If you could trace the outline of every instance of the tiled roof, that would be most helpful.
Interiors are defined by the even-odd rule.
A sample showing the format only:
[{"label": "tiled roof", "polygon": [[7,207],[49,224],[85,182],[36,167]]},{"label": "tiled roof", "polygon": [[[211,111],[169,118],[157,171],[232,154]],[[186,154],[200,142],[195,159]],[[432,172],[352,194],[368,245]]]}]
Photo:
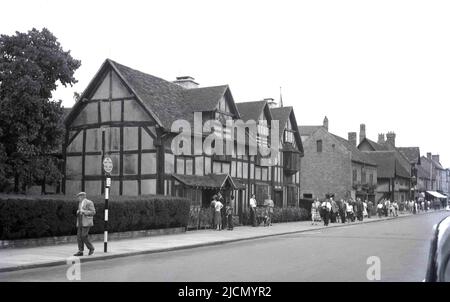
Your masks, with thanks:
[{"label": "tiled roof", "polygon": [[131,68],[110,60],[107,60],[114,66],[130,87],[144,103],[149,110],[154,113],[155,117],[166,129],[170,129],[173,122],[181,119],[193,122],[193,112],[210,111],[214,110],[220,100],[224,95],[228,89],[228,85],[186,89],[176,84]]},{"label": "tiled roof", "polygon": [[299,131],[301,136],[311,136],[314,132],[323,127],[324,126],[318,125],[320,126],[299,126]]},{"label": "tiled roof", "polygon": [[397,150],[401,152],[410,162],[411,163],[415,164],[420,162],[420,151],[419,147],[398,147]]},{"label": "tiled roof", "polygon": [[352,157],[352,161],[353,161],[366,164],[374,166],[378,164],[370,159],[372,158],[369,157],[364,153],[360,151],[357,147],[353,145],[347,140],[343,138],[336,135],[330,133],[333,137],[339,141],[347,150],[351,152]]},{"label": "tiled roof", "polygon": [[390,150],[386,145],[380,144],[371,140],[367,138],[364,139],[371,145],[371,146],[374,150],[375,151],[386,151]]},{"label": "tiled roof", "polygon": [[287,106],[289,107],[282,107],[272,108],[270,109],[272,116],[273,120],[278,120],[279,122],[280,138],[282,138],[284,132],[284,128],[286,124],[289,119],[290,115],[293,110],[293,107]]},{"label": "tiled roof", "polygon": [[267,101],[263,100],[259,101],[247,102],[237,103],[236,104],[242,120],[244,121],[253,120],[258,121],[261,114],[263,110],[267,103]]},{"label": "tiled roof", "polygon": [[432,159],[433,160],[431,160],[433,164],[435,167],[435,168],[439,169],[444,170],[443,166],[440,164],[441,163],[437,161]]},{"label": "tiled roof", "polygon": [[400,163],[394,150],[388,151],[363,151],[364,154],[368,156],[371,160],[377,164],[377,178],[393,178],[394,174],[406,178],[410,178],[410,174]]},{"label": "tiled roof", "polygon": [[217,86],[188,89],[184,90],[182,94],[184,99],[192,112],[210,111],[214,110],[218,103],[220,99],[225,93],[228,88],[228,85],[224,85],[220,86]]},{"label": "tiled roof", "polygon": [[[297,123],[293,107],[289,106],[285,106],[287,107],[281,107],[271,108],[270,110],[272,117],[273,120],[278,120],[279,122],[280,139],[282,139],[286,124],[292,113],[293,115],[293,120],[292,124],[293,130],[298,129]],[[295,131],[294,134],[300,153],[304,153],[303,145],[301,137],[299,133]],[[283,146],[288,148],[290,147],[288,146]]]},{"label": "tiled roof", "polygon": [[119,72],[124,78],[127,83],[130,87],[144,103],[149,110],[154,113],[155,117],[166,129],[170,129],[173,121],[179,119],[185,119],[186,113],[190,110],[183,98],[183,90],[186,90],[179,85],[125,66],[111,60],[108,60]]}]

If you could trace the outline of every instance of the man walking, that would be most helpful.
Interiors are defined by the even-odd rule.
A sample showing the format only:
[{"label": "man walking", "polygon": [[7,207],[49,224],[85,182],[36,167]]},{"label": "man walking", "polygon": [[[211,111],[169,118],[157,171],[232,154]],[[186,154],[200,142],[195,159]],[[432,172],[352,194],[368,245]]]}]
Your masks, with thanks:
[{"label": "man walking", "polygon": [[73,256],[83,256],[84,252],[84,244],[89,250],[89,255],[93,254],[95,250],[88,237],[90,228],[94,225],[93,222],[93,218],[96,213],[94,203],[86,198],[86,192],[81,192],[77,194],[77,198],[79,202],[77,213],[77,230],[78,252]]},{"label": "man walking", "polygon": [[330,215],[332,208],[331,204],[329,200],[330,199],[325,199],[321,206],[322,207],[324,223],[325,226],[328,226]]}]

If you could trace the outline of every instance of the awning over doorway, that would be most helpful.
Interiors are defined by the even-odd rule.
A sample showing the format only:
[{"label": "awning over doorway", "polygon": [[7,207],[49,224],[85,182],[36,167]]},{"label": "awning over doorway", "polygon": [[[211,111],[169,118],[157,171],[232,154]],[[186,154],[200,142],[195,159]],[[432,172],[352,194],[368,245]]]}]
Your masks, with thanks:
[{"label": "awning over doorway", "polygon": [[209,174],[204,176],[190,175],[186,175],[174,174],[173,177],[178,181],[183,184],[187,186],[196,188],[215,189],[221,189],[228,184],[233,189],[246,189],[240,182],[235,180],[228,174]]},{"label": "awning over doorway", "polygon": [[427,191],[427,193],[437,198],[447,198],[447,196],[441,194],[441,193],[434,191]]}]

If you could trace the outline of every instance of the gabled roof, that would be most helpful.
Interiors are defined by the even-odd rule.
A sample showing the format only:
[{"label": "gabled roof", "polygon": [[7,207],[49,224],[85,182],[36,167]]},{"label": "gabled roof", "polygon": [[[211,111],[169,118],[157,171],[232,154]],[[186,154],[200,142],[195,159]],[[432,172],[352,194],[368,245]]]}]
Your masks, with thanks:
[{"label": "gabled roof", "polygon": [[325,128],[321,125],[314,126],[308,125],[303,125],[298,127],[301,136],[310,136],[319,129],[321,128]]},{"label": "gabled roof", "polygon": [[421,163],[424,164],[422,163],[432,164],[435,169],[444,170],[445,170],[442,165],[438,162],[432,159],[430,159],[425,156],[421,156]]},{"label": "gabled roof", "polygon": [[292,110],[293,112],[293,107],[287,106],[289,107],[280,107],[272,108],[270,109],[273,119],[279,121],[280,129],[281,134],[284,130],[285,129],[281,129],[286,124],[289,119],[291,112]]},{"label": "gabled roof", "polygon": [[380,144],[371,140],[366,137],[366,138],[363,139],[358,146],[364,142],[366,142],[372,147],[373,151],[386,151],[391,150],[388,147],[388,146]]},{"label": "gabled roof", "polygon": [[435,167],[435,168],[439,169],[444,170],[443,166],[440,164],[441,163],[433,159],[431,159],[431,161]]},{"label": "gabled roof", "polygon": [[398,147],[397,150],[401,152],[412,164],[420,164],[420,151],[419,147]]},{"label": "gabled roof", "polygon": [[192,112],[196,112],[211,111],[215,109],[219,101],[224,95],[228,88],[228,85],[222,85],[220,86],[204,87],[184,90],[182,93],[184,99],[187,103],[192,111]]},{"label": "gabled roof", "polygon": [[347,140],[343,138],[336,135],[330,133],[333,137],[343,145],[347,150],[351,152],[352,160],[353,161],[369,165],[375,166],[378,164],[377,163],[371,160],[371,158],[361,151],[355,146],[353,145]]},{"label": "gabled roof", "polygon": [[170,129],[172,122],[179,119],[185,119],[186,115],[185,115],[189,110],[184,101],[182,93],[185,89],[176,84],[148,74],[142,72],[128,67],[108,59],[107,61],[118,71],[119,76],[123,78],[126,83],[153,114],[155,119],[166,129]]},{"label": "gabled roof", "polygon": [[369,139],[367,137],[362,140],[358,146],[358,149],[361,144],[365,142],[369,144],[372,148],[372,151],[367,151],[369,152],[384,151],[392,151],[398,162],[398,164],[402,166],[402,170],[407,171],[411,170],[410,169],[410,165],[417,162],[418,160],[414,161],[416,162],[411,162],[411,160],[402,152],[397,148],[388,143],[381,144],[373,141]]},{"label": "gabled roof", "polygon": [[[177,120],[182,120],[193,121],[193,112],[198,111],[213,110],[224,95],[227,95],[231,100],[231,106],[238,118],[239,113],[235,105],[230,91],[228,85],[188,89],[184,88],[179,85],[151,75],[142,72],[118,63],[107,58],[94,78],[83,93],[80,99],[82,100],[92,93],[96,87],[95,79],[102,76],[110,66],[125,84],[136,96],[146,109],[159,125],[170,131],[172,123]],[[78,107],[82,101],[80,101],[73,107]],[[70,120],[72,113],[65,120]]]},{"label": "gabled roof", "polygon": [[377,178],[394,178],[394,175],[406,178],[410,178],[410,173],[402,166],[397,158],[396,153],[393,149],[389,151],[363,151],[363,153],[369,157],[373,161],[377,164]]},{"label": "gabled roof", "polygon": [[[428,179],[429,181],[430,177],[430,171],[428,171],[421,165],[417,165],[417,177],[419,178]],[[434,178],[432,174],[432,179],[435,179],[435,176]],[[422,162],[424,162],[423,159]]]},{"label": "gabled roof", "polygon": [[299,129],[296,119],[293,107],[289,106],[285,107],[280,107],[272,108],[270,109],[272,116],[273,120],[277,120],[279,121],[280,139],[282,139],[285,128],[286,125],[288,120],[291,119],[291,124],[295,131],[294,134],[299,150],[303,155],[303,151],[304,153],[303,145],[300,134],[296,129]]},{"label": "gabled roof", "polygon": [[[267,101],[263,100],[259,101],[245,102],[240,103],[236,103],[236,105],[240,114],[242,120],[245,121],[251,120],[258,121],[264,109],[267,105]],[[270,110],[269,113],[270,115]]]}]

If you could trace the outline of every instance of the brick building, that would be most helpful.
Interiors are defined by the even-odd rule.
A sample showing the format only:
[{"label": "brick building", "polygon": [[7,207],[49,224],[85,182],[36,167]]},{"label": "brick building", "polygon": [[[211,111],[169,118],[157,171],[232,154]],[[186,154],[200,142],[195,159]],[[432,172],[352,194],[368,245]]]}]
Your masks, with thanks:
[{"label": "brick building", "polygon": [[323,198],[329,193],[333,193],[337,199],[346,198],[354,198],[359,197],[363,199],[374,200],[375,196],[373,190],[376,185],[377,175],[377,169],[376,164],[365,154],[357,149],[356,144],[356,133],[349,133],[349,139],[347,140],[331,133],[328,130],[328,120],[326,117],[322,126],[299,126],[300,134],[303,140],[304,154],[301,165],[300,189],[302,198]]}]

